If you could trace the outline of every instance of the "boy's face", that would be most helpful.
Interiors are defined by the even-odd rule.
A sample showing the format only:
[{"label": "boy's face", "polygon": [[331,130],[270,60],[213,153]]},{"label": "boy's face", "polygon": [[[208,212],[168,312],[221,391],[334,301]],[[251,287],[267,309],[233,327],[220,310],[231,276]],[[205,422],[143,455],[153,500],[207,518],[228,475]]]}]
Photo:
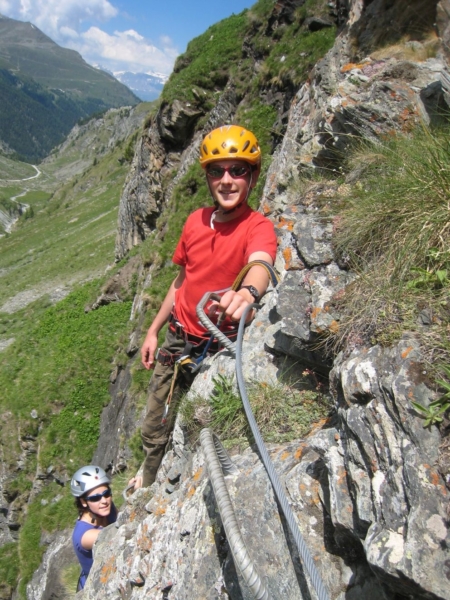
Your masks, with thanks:
[{"label": "boy's face", "polygon": [[240,160],[227,159],[211,163],[206,167],[206,175],[212,196],[217,203],[225,210],[230,210],[246,199],[251,188],[255,187],[258,177],[258,171],[252,171],[251,165],[244,161]]}]

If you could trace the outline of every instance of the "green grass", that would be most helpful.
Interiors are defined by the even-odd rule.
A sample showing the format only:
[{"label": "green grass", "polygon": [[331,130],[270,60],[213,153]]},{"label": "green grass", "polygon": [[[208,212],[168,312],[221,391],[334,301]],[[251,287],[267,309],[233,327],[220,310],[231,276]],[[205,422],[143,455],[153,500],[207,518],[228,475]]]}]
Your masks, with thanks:
[{"label": "green grass", "polygon": [[[348,287],[343,297],[335,300],[342,314],[339,332],[333,341],[336,347],[349,342],[392,344],[400,338],[405,330],[413,332],[421,342],[424,358],[428,362],[437,387],[436,378],[449,382],[445,367],[450,365],[450,343],[448,337],[450,322],[450,254],[448,246],[450,223],[450,140],[448,129],[429,130],[424,126],[404,136],[400,135],[376,144],[362,143],[354,152],[348,167],[363,170],[335,223],[334,243],[338,254],[357,274],[357,280]],[[423,325],[423,315],[428,315],[429,325]]]},{"label": "green grass", "polygon": [[[39,461],[44,468],[52,465],[64,468],[70,459],[81,462],[92,454],[97,440],[100,414],[103,407],[109,400],[107,383],[112,361],[121,333],[127,331],[131,302],[113,303],[85,314],[84,307],[98,294],[98,284],[94,282],[73,293],[56,305],[48,308],[26,331],[22,331],[15,343],[4,353],[0,367],[0,384],[2,388],[2,408],[9,411],[19,423],[23,434],[36,435],[38,429],[41,443]],[[39,417],[35,420],[29,415],[34,409]],[[2,435],[10,428],[4,426]],[[10,461],[14,461],[13,456],[9,456]]]},{"label": "green grass", "polygon": [[265,86],[269,83],[273,86],[282,89],[290,85],[298,86],[306,81],[308,73],[317,62],[333,45],[336,34],[336,29],[332,27],[313,32],[300,30],[296,31],[292,27],[286,29],[280,40],[276,43],[264,63],[259,80],[255,80],[255,87]]},{"label": "green grass", "polygon": [[18,544],[14,543],[8,543],[1,547],[0,548],[0,592],[5,598],[10,597],[17,584],[19,573]]},{"label": "green grass", "polygon": [[305,19],[313,16],[329,18],[329,9],[325,0],[307,0],[304,5],[297,9],[293,15],[293,22],[288,24],[283,23],[272,30],[269,38],[267,20],[270,12],[273,8],[273,3],[267,2],[260,2],[253,6],[250,12],[248,33],[252,33],[250,42],[255,54],[265,58],[262,62],[257,76],[252,79],[252,84],[255,95],[259,94],[257,90],[268,88],[282,89],[297,87],[306,81],[309,72],[319,59],[332,47],[336,34],[335,26],[311,32],[304,26]]},{"label": "green grass", "polygon": [[[252,381],[247,388],[250,404],[264,441],[270,443],[282,443],[301,438],[308,434],[313,426],[330,414],[332,407],[330,399],[319,386],[306,384],[296,386],[280,383],[272,385]],[[184,398],[179,409],[191,439],[194,443],[198,438],[200,430],[204,427],[211,427],[228,448],[243,444],[252,444],[254,440],[246,416],[241,399],[232,380],[219,375],[214,381],[214,391],[208,399],[197,396],[192,399]]]},{"label": "green grass", "polygon": [[21,179],[32,177],[36,175],[36,171],[30,164],[21,162],[19,161],[13,160],[5,156],[0,155],[0,180]]},{"label": "green grass", "polygon": [[352,198],[344,210],[336,239],[337,248],[350,253],[360,268],[365,263],[384,261],[385,275],[402,283],[413,278],[411,269],[417,267],[428,269],[442,267],[449,260],[447,238],[450,221],[448,210],[450,199],[450,139],[446,130],[431,131],[424,128],[416,130],[409,136],[399,136],[379,144],[364,144],[355,153],[352,159],[352,165],[364,165],[364,177],[353,190]]},{"label": "green grass", "polygon": [[74,563],[68,566],[61,572],[60,577],[65,590],[65,600],[70,600],[75,597],[78,582],[80,574],[80,566],[77,560],[74,560]]},{"label": "green grass", "polygon": [[[170,103],[176,99],[182,102],[187,101],[202,105],[209,110],[213,107],[214,92],[222,90],[229,78],[229,69],[242,55],[242,41],[247,22],[245,10],[241,14],[232,16],[210,27],[207,31],[190,42],[185,53],[178,58],[172,74],[163,90],[161,98],[163,102]],[[197,88],[197,94],[192,90]]]}]

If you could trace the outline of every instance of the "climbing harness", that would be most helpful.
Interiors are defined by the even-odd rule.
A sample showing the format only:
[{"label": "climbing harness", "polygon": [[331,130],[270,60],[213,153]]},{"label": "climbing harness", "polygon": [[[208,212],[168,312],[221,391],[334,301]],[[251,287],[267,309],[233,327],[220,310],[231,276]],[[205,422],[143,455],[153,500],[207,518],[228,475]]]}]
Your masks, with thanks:
[{"label": "climbing harness", "polygon": [[176,361],[183,353],[171,353],[163,348],[158,348],[157,352],[155,356],[155,360],[164,366],[172,366]]},{"label": "climbing harness", "polygon": [[[208,342],[210,336],[207,335],[203,336],[198,336],[186,332],[183,325],[178,321],[174,311],[172,311],[169,317],[169,329],[175,334],[186,342],[191,344],[193,348],[198,347]],[[209,349],[210,352],[216,352],[220,349],[220,345],[217,341],[212,343]],[[234,329],[227,331],[226,335],[231,338],[236,338],[237,334],[237,324]],[[220,296],[215,293],[211,293],[215,298],[216,301],[220,301]]]},{"label": "climbing harness", "polygon": [[[195,374],[201,367],[204,360],[209,352],[217,351],[222,346],[234,352],[235,343],[230,339],[237,336],[237,331],[223,333],[220,328],[225,318],[225,312],[221,313],[216,325],[212,324],[211,320],[206,316],[204,308],[210,300],[220,302],[220,296],[214,292],[207,292],[197,306],[197,316],[204,327],[211,332],[209,338],[194,336],[185,332],[182,324],[178,322],[173,311],[169,318],[169,326],[173,332],[186,341],[186,345],[182,353],[172,354],[163,348],[157,349],[156,360],[164,365],[174,365],[174,371],[161,422],[162,426],[166,424],[176,380],[180,370],[185,370],[191,374]],[[269,279],[274,288],[278,283],[278,277],[272,265],[262,260],[257,260],[249,263],[240,271],[231,288],[234,292],[239,289],[246,275],[251,268],[256,265],[262,266],[269,275]],[[195,349],[201,349],[201,344],[205,344],[198,358],[192,355]]]}]

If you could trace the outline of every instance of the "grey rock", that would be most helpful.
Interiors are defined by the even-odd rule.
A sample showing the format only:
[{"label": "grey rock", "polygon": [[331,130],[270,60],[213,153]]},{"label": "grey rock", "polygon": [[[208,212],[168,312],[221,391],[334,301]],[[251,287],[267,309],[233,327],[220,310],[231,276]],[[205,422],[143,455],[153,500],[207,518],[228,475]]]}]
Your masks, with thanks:
[{"label": "grey rock", "polygon": [[323,19],[319,17],[310,17],[305,20],[304,25],[311,31],[318,31],[324,28],[331,27],[333,26],[333,23],[327,20]]},{"label": "grey rock", "polygon": [[294,234],[296,238],[300,255],[308,267],[312,267],[330,263],[333,259],[333,254],[331,248],[331,242],[332,224],[329,219],[323,219],[310,215],[305,215],[297,219],[294,229]]},{"label": "grey rock", "polygon": [[163,141],[173,144],[179,143],[183,144],[185,140],[189,138],[192,131],[192,128],[198,118],[202,115],[202,111],[194,108],[187,103],[183,104],[176,98],[172,103],[161,107],[157,117],[157,125],[160,136]]},{"label": "grey rock", "polygon": [[66,600],[68,596],[68,591],[62,579],[63,571],[70,566],[78,563],[73,550],[71,538],[71,531],[67,530],[54,535],[47,543],[48,547],[45,553],[40,567],[34,574],[32,580],[27,586],[27,600]]}]

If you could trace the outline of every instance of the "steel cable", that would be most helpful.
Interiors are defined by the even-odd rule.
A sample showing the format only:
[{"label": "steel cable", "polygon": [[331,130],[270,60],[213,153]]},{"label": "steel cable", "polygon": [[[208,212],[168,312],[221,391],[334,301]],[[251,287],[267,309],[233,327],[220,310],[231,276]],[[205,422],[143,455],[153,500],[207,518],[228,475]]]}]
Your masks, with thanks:
[{"label": "steel cable", "polygon": [[[197,315],[202,325],[236,356],[236,374],[238,386],[246,415],[261,458],[272,485],[273,489],[286,520],[299,554],[318,596],[318,600],[331,600],[300,531],[294,515],[280,480],[271,461],[253,414],[247,394],[242,369],[242,346],[246,319],[250,310],[261,307],[257,304],[252,304],[247,306],[240,320],[236,343],[231,342],[211,321],[204,312],[204,306],[209,299],[213,299],[214,294],[208,293],[203,296],[197,307]],[[233,509],[229,497],[222,471],[223,482],[217,492],[212,484],[219,504],[219,496],[223,493],[228,499],[224,507],[227,517]],[[271,266],[265,263],[264,264],[275,287],[277,283],[276,275]],[[230,536],[234,541],[240,535],[239,529]],[[220,470],[220,461],[215,450],[214,455]],[[233,512],[229,519],[233,519],[237,528],[237,523]],[[242,540],[238,542],[240,548],[244,541]],[[261,595],[261,599],[266,597]]]},{"label": "steel cable", "polygon": [[240,530],[226,484],[223,470],[229,473],[238,471],[229,458],[215,434],[210,429],[206,428],[201,431],[200,440],[204,453],[211,482],[227,538],[235,563],[256,600],[270,600],[269,594],[250,557]]},{"label": "steel cable", "polygon": [[246,391],[242,368],[242,345],[246,318],[249,311],[259,305],[253,304],[246,307],[240,320],[236,345],[236,373],[238,386],[246,415],[261,458],[273,487],[276,496],[281,507],[301,558],[305,566],[314,587],[317,593],[319,600],[330,600],[328,593],[325,587],[311,555],[306,545],[284,491],[283,487],[275,470],[264,443],[252,411]]}]

